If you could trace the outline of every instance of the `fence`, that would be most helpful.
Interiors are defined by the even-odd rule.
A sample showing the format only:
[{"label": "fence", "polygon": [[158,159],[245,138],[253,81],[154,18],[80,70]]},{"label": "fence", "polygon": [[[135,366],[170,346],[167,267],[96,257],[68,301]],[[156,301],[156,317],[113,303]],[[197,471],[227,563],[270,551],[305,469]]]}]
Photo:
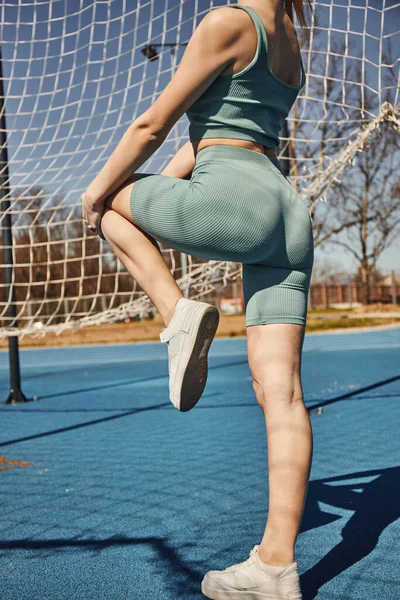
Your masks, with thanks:
[{"label": "fence", "polygon": [[[342,283],[315,283],[311,284],[309,293],[308,306],[309,309],[326,309],[342,305],[350,307],[355,304],[366,304],[366,289],[363,284],[349,280],[348,282]],[[369,287],[371,303],[391,303],[395,304],[400,302],[400,277],[393,274],[384,279],[383,282],[371,284]],[[241,305],[243,312],[243,294],[241,280],[239,279],[233,284],[229,284],[223,289],[215,290],[204,298],[205,301],[213,303],[224,312],[224,300],[235,299],[237,304]],[[227,302],[228,306],[229,313],[229,302]]]},{"label": "fence", "polygon": [[[309,301],[309,308],[320,309],[318,308],[326,309],[333,305],[347,304],[351,306],[352,304],[357,303],[366,304],[366,289],[363,284],[350,281],[348,283],[312,284],[310,288]],[[400,284],[395,283],[391,284],[374,284],[370,285],[370,302],[375,303],[379,302],[384,303],[396,303],[400,301]]]}]

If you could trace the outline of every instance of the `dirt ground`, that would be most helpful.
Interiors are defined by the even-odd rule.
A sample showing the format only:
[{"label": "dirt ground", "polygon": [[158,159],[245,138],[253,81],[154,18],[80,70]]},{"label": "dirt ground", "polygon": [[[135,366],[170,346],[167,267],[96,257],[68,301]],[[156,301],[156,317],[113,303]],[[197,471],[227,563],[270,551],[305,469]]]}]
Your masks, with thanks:
[{"label": "dirt ground", "polygon": [[[59,335],[50,332],[43,338],[36,338],[32,336],[25,336],[19,340],[19,347],[65,346],[112,343],[127,343],[141,341],[159,341],[159,334],[164,326],[160,315],[156,314],[154,320],[145,320],[136,322],[93,325],[77,330],[67,330]],[[358,307],[350,310],[309,311],[306,330],[308,332],[327,331],[354,328],[361,328],[387,325],[396,323],[400,325],[400,305],[376,305]],[[221,315],[216,337],[246,336],[245,315]],[[8,348],[8,339],[0,341],[0,348]]]},{"label": "dirt ground", "polygon": [[370,305],[362,305],[355,308],[354,311],[356,313],[368,313],[373,314],[380,313],[387,313],[391,312],[400,314],[400,304],[393,304],[375,303]]}]

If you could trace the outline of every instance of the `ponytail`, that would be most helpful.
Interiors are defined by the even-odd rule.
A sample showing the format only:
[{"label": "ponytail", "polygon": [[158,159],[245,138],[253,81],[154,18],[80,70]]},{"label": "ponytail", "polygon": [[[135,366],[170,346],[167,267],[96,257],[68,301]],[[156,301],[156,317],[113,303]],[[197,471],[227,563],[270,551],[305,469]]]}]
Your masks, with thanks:
[{"label": "ponytail", "polygon": [[[308,30],[308,26],[305,18],[304,11],[304,7],[303,0],[282,0],[284,10],[288,15],[293,22],[293,7],[296,14],[298,20],[302,28]],[[310,0],[307,0],[308,6],[312,13],[312,9],[311,5]]]}]

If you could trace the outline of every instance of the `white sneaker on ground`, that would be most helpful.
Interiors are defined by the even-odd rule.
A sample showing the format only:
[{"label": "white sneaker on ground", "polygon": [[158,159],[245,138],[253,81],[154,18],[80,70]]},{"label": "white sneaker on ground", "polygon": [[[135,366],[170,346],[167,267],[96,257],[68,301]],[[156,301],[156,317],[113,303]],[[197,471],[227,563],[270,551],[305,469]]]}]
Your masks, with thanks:
[{"label": "white sneaker on ground", "polygon": [[185,412],[193,408],[200,398],[206,384],[208,371],[207,356],[219,323],[219,313],[217,308],[207,303],[193,300],[186,298],[181,298],[178,302],[171,320],[167,328],[163,329],[160,335],[160,341],[168,343],[169,384],[170,400],[178,410]]},{"label": "white sneaker on ground", "polygon": [[222,571],[211,571],[206,574],[201,585],[201,591],[208,598],[215,600],[302,600],[296,562],[284,567],[275,567],[262,562],[257,555],[258,544],[251,550],[249,558],[245,561],[232,566]]}]

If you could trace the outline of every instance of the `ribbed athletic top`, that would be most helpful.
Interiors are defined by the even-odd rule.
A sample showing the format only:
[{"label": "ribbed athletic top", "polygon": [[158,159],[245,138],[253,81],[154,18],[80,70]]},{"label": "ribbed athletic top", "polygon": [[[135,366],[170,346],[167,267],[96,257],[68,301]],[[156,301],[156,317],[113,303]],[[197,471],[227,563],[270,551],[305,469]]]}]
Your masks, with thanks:
[{"label": "ribbed athletic top", "polygon": [[228,138],[249,140],[274,149],[279,146],[279,132],[305,82],[305,71],[301,58],[301,81],[299,86],[294,86],[278,78],[268,67],[268,40],[262,19],[252,7],[235,3],[226,6],[245,10],[251,18],[257,31],[257,51],[251,62],[242,71],[229,75],[219,75],[199,98],[191,106],[186,112],[189,122],[189,137],[191,141],[207,138]]}]

